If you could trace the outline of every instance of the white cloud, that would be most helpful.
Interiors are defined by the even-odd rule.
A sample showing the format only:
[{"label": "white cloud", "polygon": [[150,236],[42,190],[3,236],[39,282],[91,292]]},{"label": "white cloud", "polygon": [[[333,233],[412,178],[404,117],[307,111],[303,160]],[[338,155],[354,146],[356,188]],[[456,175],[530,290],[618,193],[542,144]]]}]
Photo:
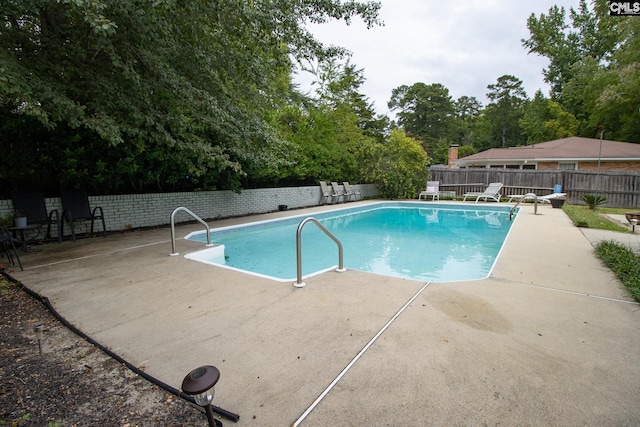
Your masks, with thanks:
[{"label": "white cloud", "polygon": [[[361,90],[373,102],[378,113],[386,113],[392,89],[402,85],[441,83],[448,88],[452,97],[473,96],[485,104],[488,85],[494,83],[501,75],[510,74],[522,80],[530,98],[540,88],[546,94],[549,87],[543,82],[542,69],[549,64],[545,58],[528,54],[520,41],[529,37],[526,21],[531,14],[546,13],[554,5],[577,8],[579,0],[538,0],[531,2],[507,0],[469,0],[462,2],[446,2],[431,0],[382,0],[381,17],[386,25],[367,30],[365,25],[356,20],[349,26],[340,21],[310,27],[315,36],[325,44],[346,47],[353,55],[351,61],[357,68],[363,68],[366,81]],[[305,89],[309,88],[310,77],[301,75],[296,80]]]}]

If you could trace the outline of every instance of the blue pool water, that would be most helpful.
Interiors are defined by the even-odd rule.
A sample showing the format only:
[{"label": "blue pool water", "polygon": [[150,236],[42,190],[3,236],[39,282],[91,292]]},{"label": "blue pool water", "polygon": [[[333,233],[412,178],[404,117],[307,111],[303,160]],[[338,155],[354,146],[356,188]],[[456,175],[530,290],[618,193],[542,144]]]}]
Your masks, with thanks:
[{"label": "blue pool water", "polygon": [[[509,220],[509,207],[491,206],[467,206],[425,203],[384,202],[356,208],[345,208],[312,215],[342,242],[345,268],[416,280],[438,282],[480,279],[488,277],[513,222]],[[190,258],[284,281],[296,280],[296,231],[300,222],[311,214],[281,220],[262,222],[211,231],[211,241],[221,246],[190,254]],[[304,276],[334,268],[338,263],[338,249],[336,243],[327,236],[313,223],[307,223],[302,232],[302,264]],[[188,235],[188,239],[206,242],[206,233],[201,232]]]}]

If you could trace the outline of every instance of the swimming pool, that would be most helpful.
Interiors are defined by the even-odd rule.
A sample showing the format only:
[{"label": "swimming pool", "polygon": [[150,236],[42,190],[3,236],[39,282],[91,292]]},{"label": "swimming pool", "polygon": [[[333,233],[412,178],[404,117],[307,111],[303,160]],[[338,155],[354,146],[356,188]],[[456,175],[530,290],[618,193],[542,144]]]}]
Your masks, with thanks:
[{"label": "swimming pool", "polygon": [[[335,210],[212,230],[211,241],[219,246],[188,254],[187,258],[270,278],[279,281],[290,281],[296,279],[296,230],[301,221],[311,216],[315,218],[341,241],[344,249],[344,268],[415,280],[437,282],[482,279],[489,275],[511,227],[509,216],[509,206],[468,206],[434,203],[396,202],[381,202],[369,205]],[[336,244],[313,223],[307,223],[302,232],[302,270],[305,277],[335,268],[338,262],[338,249]],[[187,239],[206,242],[205,231],[188,234]]]}]

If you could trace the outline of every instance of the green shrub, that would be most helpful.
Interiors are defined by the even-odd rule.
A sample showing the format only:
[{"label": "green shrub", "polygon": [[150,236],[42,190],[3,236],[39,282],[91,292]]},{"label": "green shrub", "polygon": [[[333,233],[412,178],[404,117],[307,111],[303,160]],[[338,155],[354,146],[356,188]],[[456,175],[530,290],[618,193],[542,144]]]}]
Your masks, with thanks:
[{"label": "green shrub", "polygon": [[598,243],[595,249],[596,255],[612,270],[615,275],[629,291],[636,300],[640,301],[640,258],[633,250],[614,241],[603,241]]},{"label": "green shrub", "polygon": [[606,203],[607,201],[605,197],[600,195],[593,194],[589,195],[585,195],[579,198],[583,201],[589,206],[589,209],[595,209],[596,207]]},{"label": "green shrub", "polygon": [[378,185],[379,195],[385,198],[400,199],[405,198],[412,199],[416,197],[420,189],[424,189],[424,185],[428,176],[428,165],[430,160],[420,143],[413,138],[407,136],[404,131],[396,129],[391,132],[387,144],[380,144],[379,150],[372,152],[368,159],[368,166],[362,169],[367,169],[365,176]]}]

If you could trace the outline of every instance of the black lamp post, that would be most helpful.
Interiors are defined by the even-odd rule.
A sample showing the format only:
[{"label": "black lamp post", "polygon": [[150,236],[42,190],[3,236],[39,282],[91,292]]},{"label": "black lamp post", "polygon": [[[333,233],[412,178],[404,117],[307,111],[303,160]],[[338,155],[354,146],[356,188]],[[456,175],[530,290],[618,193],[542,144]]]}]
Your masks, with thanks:
[{"label": "black lamp post", "polygon": [[219,370],[213,366],[202,366],[190,372],[184,379],[182,385],[182,391],[186,394],[192,396],[198,405],[204,407],[209,424],[209,427],[222,427],[222,423],[214,418],[213,412],[211,404],[214,396],[214,385],[218,382],[220,375]]},{"label": "black lamp post", "polygon": [[42,325],[36,325],[33,329],[36,338],[38,343],[39,353],[41,356],[42,354],[42,350],[41,341],[43,337],[44,326]]}]

